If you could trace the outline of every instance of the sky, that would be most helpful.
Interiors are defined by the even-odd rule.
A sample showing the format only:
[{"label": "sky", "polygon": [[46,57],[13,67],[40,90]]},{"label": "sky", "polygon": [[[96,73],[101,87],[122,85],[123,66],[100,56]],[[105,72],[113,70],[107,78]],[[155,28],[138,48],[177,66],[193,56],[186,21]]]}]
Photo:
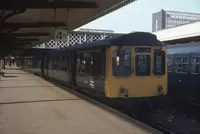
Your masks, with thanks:
[{"label": "sky", "polygon": [[85,25],[79,28],[83,28],[100,29],[112,30],[116,33],[129,33],[133,31],[138,31],[151,32],[152,30],[152,13],[158,12],[162,9],[167,10],[179,11],[188,12],[200,13],[200,0],[137,0],[137,1],[130,4],[111,13],[104,16]]}]

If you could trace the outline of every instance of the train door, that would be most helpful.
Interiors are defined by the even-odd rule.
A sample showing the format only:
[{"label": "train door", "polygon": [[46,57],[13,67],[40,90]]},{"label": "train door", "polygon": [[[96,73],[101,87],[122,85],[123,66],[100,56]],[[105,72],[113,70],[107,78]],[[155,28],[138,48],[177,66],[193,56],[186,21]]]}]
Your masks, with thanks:
[{"label": "train door", "polygon": [[190,69],[190,76],[187,77],[188,86],[188,90],[193,89],[193,91],[195,90],[199,92],[200,82],[198,81],[200,74],[200,57],[199,53],[191,53],[190,60],[190,65],[189,63]]},{"label": "train door", "polygon": [[72,86],[76,86],[76,71],[77,57],[77,53],[75,52],[71,52],[69,58],[70,56],[69,60],[70,58],[70,79],[69,77],[70,81],[70,82]]},{"label": "train door", "polygon": [[105,81],[105,77],[106,65],[106,48],[102,48],[104,49],[101,49],[101,53],[102,57],[100,58],[102,58],[101,63],[102,61],[102,71],[101,69],[102,73],[102,81]]},{"label": "train door", "polygon": [[47,78],[48,76],[48,68],[49,70],[48,65],[49,64],[48,61],[49,63],[48,55],[45,55],[44,58],[44,74]]},{"label": "train door", "polygon": [[174,92],[175,85],[177,85],[173,82],[176,81],[175,76],[174,78],[175,74],[175,70],[174,72],[175,67],[173,66],[175,66],[174,57],[173,55],[169,55],[167,56],[168,58],[168,83],[169,95],[173,90]]},{"label": "train door", "polygon": [[42,76],[44,76],[44,55],[46,54],[42,54],[41,57],[41,63],[40,67]]},{"label": "train door", "polygon": [[175,58],[175,70],[174,68],[175,74],[175,83],[177,88],[176,91],[184,92],[182,91],[186,90],[187,87],[184,85],[188,82],[185,81],[188,75],[188,70],[189,56],[187,55],[176,55]]}]

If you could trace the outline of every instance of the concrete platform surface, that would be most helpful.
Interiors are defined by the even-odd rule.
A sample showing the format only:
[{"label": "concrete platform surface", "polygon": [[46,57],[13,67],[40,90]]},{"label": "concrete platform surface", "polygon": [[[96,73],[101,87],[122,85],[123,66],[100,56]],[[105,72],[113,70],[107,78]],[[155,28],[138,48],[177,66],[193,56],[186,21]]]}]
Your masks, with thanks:
[{"label": "concrete platform surface", "polygon": [[16,68],[8,68],[4,71],[6,72],[5,77],[0,77],[0,134],[150,134],[150,133],[154,134],[159,132],[138,122],[134,121],[131,122],[107,111],[101,107],[97,106],[96,105],[85,100],[46,81],[39,77],[28,73],[23,71]]}]

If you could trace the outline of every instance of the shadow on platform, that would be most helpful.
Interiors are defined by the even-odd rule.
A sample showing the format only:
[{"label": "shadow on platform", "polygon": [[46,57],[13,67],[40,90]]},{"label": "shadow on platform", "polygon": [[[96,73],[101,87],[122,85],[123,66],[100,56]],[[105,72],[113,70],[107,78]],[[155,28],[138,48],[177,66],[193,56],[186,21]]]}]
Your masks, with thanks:
[{"label": "shadow on platform", "polygon": [[34,103],[47,102],[61,101],[65,101],[76,100],[82,100],[78,98],[65,98],[63,99],[53,99],[45,100],[41,100],[27,101],[21,101],[7,102],[0,102],[0,105],[6,105],[11,104],[15,104],[28,103]]},{"label": "shadow on platform", "polygon": [[5,76],[5,75],[2,77],[19,77],[17,76]]},{"label": "shadow on platform", "polygon": [[30,74],[28,73],[5,73],[8,74]]},{"label": "shadow on platform", "polygon": [[26,86],[14,86],[0,87],[1,88],[22,88],[35,87],[58,87],[56,86],[46,86],[38,85],[34,85],[30,86],[32,85],[28,85]]},{"label": "shadow on platform", "polygon": [[14,67],[6,67],[5,70],[22,70],[20,68]]}]

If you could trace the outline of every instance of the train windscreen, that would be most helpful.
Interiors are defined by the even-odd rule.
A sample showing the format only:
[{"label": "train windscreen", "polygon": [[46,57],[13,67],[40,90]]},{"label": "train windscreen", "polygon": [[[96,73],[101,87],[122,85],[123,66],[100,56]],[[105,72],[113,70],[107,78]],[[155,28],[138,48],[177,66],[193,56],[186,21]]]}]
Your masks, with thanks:
[{"label": "train windscreen", "polygon": [[121,49],[113,52],[112,58],[113,76],[130,76],[131,74],[131,50],[128,48],[124,49]]},{"label": "train windscreen", "polygon": [[150,69],[150,64],[151,66],[150,59],[150,55],[146,54],[139,54],[137,55],[136,56],[135,62],[136,68],[136,76],[149,76],[151,72]]}]

